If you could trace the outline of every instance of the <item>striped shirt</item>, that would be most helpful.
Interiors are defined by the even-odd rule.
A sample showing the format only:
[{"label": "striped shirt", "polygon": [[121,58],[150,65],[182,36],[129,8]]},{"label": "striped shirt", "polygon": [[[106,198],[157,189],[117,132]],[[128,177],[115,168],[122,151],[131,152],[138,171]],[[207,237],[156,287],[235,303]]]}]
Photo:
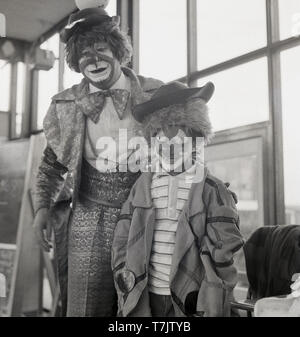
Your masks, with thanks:
[{"label": "striped shirt", "polygon": [[148,284],[150,292],[160,295],[170,295],[169,280],[171,267],[179,216],[188,198],[194,175],[193,168],[188,171],[180,174],[176,176],[172,176],[164,172],[154,173],[151,186],[151,193],[156,217],[149,268],[149,279]]}]

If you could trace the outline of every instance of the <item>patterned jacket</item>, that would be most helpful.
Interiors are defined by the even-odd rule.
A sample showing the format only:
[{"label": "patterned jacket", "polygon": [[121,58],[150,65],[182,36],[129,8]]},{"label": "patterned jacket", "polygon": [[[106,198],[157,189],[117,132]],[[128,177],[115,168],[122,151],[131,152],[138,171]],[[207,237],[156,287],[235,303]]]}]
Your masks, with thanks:
[{"label": "patterned jacket", "polygon": [[[82,156],[85,137],[86,117],[84,110],[90,108],[86,103],[85,98],[87,82],[84,79],[81,83],[54,96],[44,121],[44,132],[46,137],[47,145],[37,174],[34,203],[35,213],[41,208],[46,208],[50,209],[50,221],[54,229],[56,248],[56,254],[58,261],[59,277],[63,301],[64,305],[66,300],[67,264],[67,227],[68,217],[70,213],[70,201],[73,209],[76,205],[77,194],[80,183]],[[131,95],[132,105],[138,104],[150,99],[152,95],[163,83],[155,79],[138,76],[130,69],[125,67],[121,70],[130,78],[131,84]]]},{"label": "patterned jacket", "polygon": [[[170,289],[176,317],[195,316],[217,316],[221,317],[230,315],[230,299],[237,281],[237,272],[234,266],[233,255],[243,246],[244,242],[239,230],[239,220],[233,195],[222,182],[211,175],[206,168],[204,179],[200,182],[192,185],[189,197],[179,218],[170,277]],[[155,210],[152,204],[150,186],[151,188],[152,173],[143,173],[134,185],[127,201],[123,206],[120,218],[115,231],[112,253],[112,266],[118,297],[119,316],[151,316],[147,285],[149,260],[151,251],[155,216]]]}]

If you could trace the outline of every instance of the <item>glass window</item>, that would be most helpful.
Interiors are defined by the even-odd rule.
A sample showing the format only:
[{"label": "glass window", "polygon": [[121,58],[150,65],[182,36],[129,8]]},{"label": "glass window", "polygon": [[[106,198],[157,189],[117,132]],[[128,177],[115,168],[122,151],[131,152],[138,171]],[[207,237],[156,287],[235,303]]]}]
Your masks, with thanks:
[{"label": "glass window", "polygon": [[205,154],[205,159],[212,174],[223,181],[231,183],[229,189],[236,193],[238,198],[238,202],[237,207],[239,212],[241,223],[241,230],[244,237],[248,238],[257,227],[264,225],[263,198],[263,174],[262,151],[262,138],[255,138],[248,140],[244,140],[223,144],[212,145],[207,147]]},{"label": "glass window", "polygon": [[64,89],[69,88],[76,84],[79,84],[83,78],[83,75],[80,73],[75,72],[75,71],[70,69],[66,62],[65,61],[64,76]]},{"label": "glass window", "polygon": [[228,0],[224,1],[216,0],[197,0],[197,12],[198,28],[197,32],[198,38],[198,68],[202,69],[238,56],[265,46],[267,42],[266,33],[266,10],[265,1],[261,0]]},{"label": "glass window", "polygon": [[215,84],[215,93],[208,105],[210,109],[212,123],[215,131],[241,126],[264,121],[269,119],[268,81],[267,64],[267,59],[263,58],[230,69],[198,80],[198,86],[203,86],[206,82],[211,81]]},{"label": "glass window", "polygon": [[60,57],[59,56],[59,34],[57,33],[48,39],[42,44],[40,46],[41,49],[52,50],[55,55],[56,58]]},{"label": "glass window", "polygon": [[300,124],[299,103],[300,73],[300,65],[299,61],[300,57],[300,46],[283,52],[281,56],[282,66],[282,82],[283,116],[283,132],[284,154],[284,167],[285,189],[286,217],[287,224],[300,224],[300,197],[299,193],[300,189],[300,158],[299,153],[300,135],[299,128]]},{"label": "glass window", "polygon": [[107,13],[112,16],[117,14],[117,1],[115,0],[110,0],[108,6],[106,8]]},{"label": "glass window", "polygon": [[39,71],[38,78],[38,94],[37,117],[37,128],[42,130],[43,124],[43,120],[51,102],[51,97],[58,93],[58,62],[56,59],[54,66],[51,70],[47,71]]},{"label": "glass window", "polygon": [[10,101],[10,92],[11,72],[11,66],[7,61],[1,60],[0,61],[0,79],[1,77],[0,84],[0,90],[1,94],[0,105],[0,111],[9,111]]},{"label": "glass window", "polygon": [[186,7],[186,1],[180,0],[140,0],[140,66],[139,70],[142,75],[157,78],[164,81],[169,81],[186,75],[187,71],[187,38]]},{"label": "glass window", "polygon": [[299,36],[300,34],[300,0],[280,0],[279,2],[280,24],[280,37],[281,39],[285,39],[294,36]]},{"label": "glass window", "polygon": [[39,70],[38,79],[38,93],[37,116],[37,129],[42,129],[43,125],[43,120],[48,109],[50,105],[52,96],[58,93],[59,87],[59,47],[60,41],[59,34],[57,33],[51,37],[41,44],[40,48],[50,50],[55,54],[56,60],[53,68],[48,71]]}]

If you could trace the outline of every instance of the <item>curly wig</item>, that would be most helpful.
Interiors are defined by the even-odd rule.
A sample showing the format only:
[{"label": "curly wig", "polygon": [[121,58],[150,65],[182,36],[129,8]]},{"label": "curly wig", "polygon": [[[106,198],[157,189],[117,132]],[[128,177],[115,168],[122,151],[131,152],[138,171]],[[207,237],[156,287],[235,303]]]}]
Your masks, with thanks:
[{"label": "curly wig", "polygon": [[76,72],[80,72],[78,63],[81,54],[84,49],[93,45],[98,42],[106,42],[109,46],[112,51],[113,55],[117,58],[121,65],[126,65],[130,61],[132,54],[132,48],[129,36],[120,30],[119,26],[116,22],[112,21],[108,21],[103,23],[99,25],[94,26],[88,29],[84,27],[78,27],[77,31],[72,35],[66,44],[65,51],[66,49],[66,61],[70,68],[76,71]]},{"label": "curly wig", "polygon": [[171,105],[171,106],[158,110],[146,117],[146,118],[140,126],[141,128],[141,132],[150,144],[151,137],[155,136],[159,131],[159,130],[167,128],[170,126],[179,126],[185,129],[190,136],[197,137],[204,137],[205,143],[208,144],[213,136],[212,126],[209,118],[207,106],[203,99],[193,98],[182,104]]}]

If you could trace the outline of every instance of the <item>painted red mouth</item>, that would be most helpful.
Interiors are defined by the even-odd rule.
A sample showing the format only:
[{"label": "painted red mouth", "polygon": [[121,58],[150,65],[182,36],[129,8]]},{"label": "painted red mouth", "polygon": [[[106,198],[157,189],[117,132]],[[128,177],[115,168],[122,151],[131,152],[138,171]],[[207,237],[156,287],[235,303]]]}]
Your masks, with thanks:
[{"label": "painted red mouth", "polygon": [[105,71],[106,69],[107,71],[107,67],[102,67],[97,69],[89,72],[93,73],[91,74],[99,74]]}]

